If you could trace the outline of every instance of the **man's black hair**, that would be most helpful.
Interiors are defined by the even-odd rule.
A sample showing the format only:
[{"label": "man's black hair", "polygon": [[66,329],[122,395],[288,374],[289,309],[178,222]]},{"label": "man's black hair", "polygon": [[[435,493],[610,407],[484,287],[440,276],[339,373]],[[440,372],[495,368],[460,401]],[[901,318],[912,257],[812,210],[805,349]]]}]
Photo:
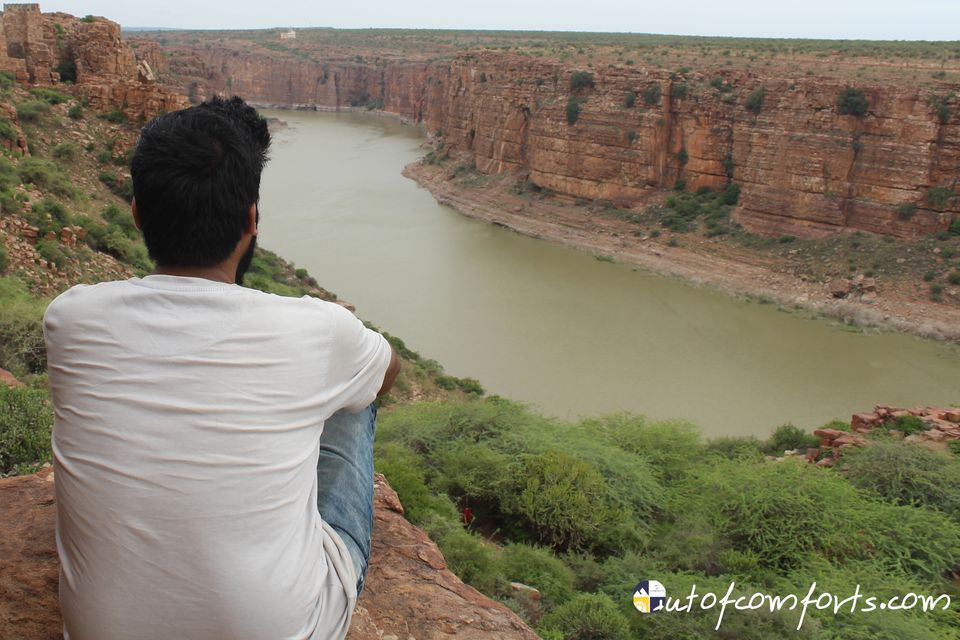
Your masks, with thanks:
[{"label": "man's black hair", "polygon": [[143,128],[130,164],[136,202],[146,245],[151,256],[159,265],[212,266],[228,258],[247,228],[249,208],[259,200],[259,183],[270,140],[265,121],[238,97],[230,100],[216,99],[207,103],[158,117]]}]

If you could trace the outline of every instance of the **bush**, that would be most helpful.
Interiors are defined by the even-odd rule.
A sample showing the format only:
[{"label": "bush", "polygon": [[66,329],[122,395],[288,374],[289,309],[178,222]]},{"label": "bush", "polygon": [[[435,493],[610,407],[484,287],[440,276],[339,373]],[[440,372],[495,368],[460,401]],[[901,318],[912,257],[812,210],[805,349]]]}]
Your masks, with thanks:
[{"label": "bush", "polygon": [[42,323],[43,314],[47,301],[33,298],[29,293],[26,287],[20,280],[8,276],[0,278],[0,367],[9,371],[18,376],[42,372],[46,366],[46,356]]},{"label": "bush", "polygon": [[914,203],[903,203],[896,208],[896,212],[899,219],[904,220],[909,220],[915,215],[917,208]]},{"label": "bush", "polygon": [[807,448],[819,446],[819,439],[810,433],[791,424],[785,424],[776,428],[767,441],[764,446],[764,451],[772,455],[781,455],[788,450],[799,450],[803,451]]},{"label": "bush", "polygon": [[948,275],[948,282],[953,285],[960,285],[960,271],[954,271]]},{"label": "bush", "polygon": [[58,234],[66,226],[72,224],[73,219],[70,213],[61,203],[49,198],[45,198],[32,204],[31,210],[22,214],[25,219],[38,229],[41,236],[51,232]]},{"label": "bush", "polygon": [[65,142],[57,144],[53,149],[52,152],[53,157],[59,159],[71,160],[75,157],[76,151],[76,146],[70,142]]},{"label": "bush", "polygon": [[631,91],[626,93],[624,100],[624,106],[627,108],[632,108],[635,106],[637,95],[635,92]]},{"label": "bush", "polygon": [[745,108],[753,114],[759,114],[762,110],[765,93],[765,89],[761,87],[750,93],[747,98],[745,104]]},{"label": "bush", "polygon": [[896,418],[887,424],[888,428],[899,431],[905,435],[909,435],[927,430],[927,426],[922,419],[916,416],[908,415],[910,416],[901,416]]},{"label": "bush", "polygon": [[9,89],[15,84],[16,76],[14,72],[4,70],[0,72],[0,89]]},{"label": "bush", "polygon": [[673,186],[673,190],[680,192],[684,191],[686,186],[685,180],[681,179],[677,179]]},{"label": "bush", "polygon": [[604,534],[613,528],[617,520],[624,516],[611,505],[605,480],[593,466],[580,459],[559,451],[550,451],[539,455],[525,454],[514,469],[512,481],[514,489],[502,499],[504,511],[522,516],[537,541],[559,550],[596,548],[605,545]]},{"label": "bush", "polygon": [[960,215],[952,220],[948,228],[948,234],[956,236],[960,236]]},{"label": "bush", "polygon": [[681,83],[673,86],[672,94],[674,98],[681,99],[685,99],[688,95],[688,85],[685,83]]},{"label": "bush", "polygon": [[661,99],[661,87],[659,83],[656,83],[646,88],[643,93],[644,104],[647,106],[653,106],[659,104]]},{"label": "bush", "polygon": [[41,256],[50,263],[54,263],[59,268],[63,268],[70,261],[59,242],[55,240],[42,239],[37,242],[36,249]]},{"label": "bush", "polygon": [[28,157],[21,160],[17,168],[20,179],[25,183],[29,182],[42,189],[48,190],[56,195],[69,198],[76,198],[77,192],[70,179],[56,163],[34,157]]},{"label": "bush", "polygon": [[841,115],[847,115],[862,116],[866,114],[869,106],[868,100],[862,90],[851,87],[847,87],[838,95],[838,110]]},{"label": "bush", "polygon": [[721,194],[720,199],[722,204],[730,206],[736,205],[740,197],[741,187],[736,184],[729,184]]},{"label": "bush", "polygon": [[955,191],[950,187],[938,186],[928,190],[926,194],[926,199],[934,209],[940,211],[944,210],[957,195]]},{"label": "bush", "polygon": [[67,116],[72,119],[77,120],[83,118],[83,107],[79,104],[75,104],[69,108]]},{"label": "bush", "polygon": [[607,594],[580,594],[554,611],[547,614],[541,620],[539,629],[540,633],[558,633],[565,640],[627,640],[631,637],[629,624],[617,605]]},{"label": "bush", "polygon": [[437,542],[443,554],[449,569],[466,583],[483,592],[491,595],[495,592],[499,576],[499,569],[494,547],[485,543],[477,536],[459,528],[455,528],[440,536]]},{"label": "bush", "polygon": [[130,239],[119,227],[109,227],[101,240],[102,250],[120,260],[135,267],[142,272],[147,272],[153,270],[153,265],[146,248],[142,243]]},{"label": "bush", "polygon": [[550,610],[570,599],[575,593],[574,585],[575,579],[574,572],[548,549],[521,544],[508,544],[502,551],[500,562],[500,571],[507,580],[521,583],[538,589],[541,593],[544,610]]},{"label": "bush", "polygon": [[0,139],[16,142],[18,138],[18,134],[12,124],[8,121],[4,119],[0,119]]},{"label": "bush", "polygon": [[128,210],[123,210],[114,204],[110,204],[102,211],[101,216],[108,225],[108,229],[117,228],[127,237],[133,240],[140,239],[140,233],[137,228],[131,212]]},{"label": "bush", "polygon": [[678,163],[681,167],[686,165],[689,159],[688,153],[685,147],[679,151],[677,155]]},{"label": "bush", "polygon": [[17,105],[16,109],[18,118],[23,122],[37,122],[41,117],[45,113],[49,110],[49,104],[41,100],[28,100]]},{"label": "bush", "polygon": [[897,440],[878,439],[869,446],[851,449],[842,456],[838,467],[854,486],[872,492],[893,503],[906,506],[926,506],[943,512],[956,520],[960,520],[960,461],[949,455]]},{"label": "bush", "polygon": [[30,95],[49,104],[54,105],[60,104],[70,99],[70,96],[64,94],[53,89],[42,87],[34,87],[29,90]]},{"label": "bush", "polygon": [[592,73],[585,71],[576,71],[571,75],[570,84],[570,90],[573,92],[578,92],[593,87],[594,82]]},{"label": "bush", "polygon": [[45,462],[49,462],[51,457],[50,440],[53,421],[53,414],[46,391],[26,388],[10,388],[0,384],[0,476],[29,473]]},{"label": "bush", "polygon": [[573,96],[571,96],[568,100],[566,108],[566,118],[569,125],[574,125],[578,120],[581,108],[581,100]]},{"label": "bush", "polygon": [[100,114],[97,117],[112,123],[126,123],[127,119],[120,107],[116,107],[108,112]]}]

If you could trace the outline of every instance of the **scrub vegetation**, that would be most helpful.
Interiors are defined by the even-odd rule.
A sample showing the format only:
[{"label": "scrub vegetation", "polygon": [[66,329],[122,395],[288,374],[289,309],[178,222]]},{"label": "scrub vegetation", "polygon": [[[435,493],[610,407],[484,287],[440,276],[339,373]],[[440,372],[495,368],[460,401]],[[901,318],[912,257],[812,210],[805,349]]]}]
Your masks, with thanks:
[{"label": "scrub vegetation", "polygon": [[[546,418],[505,399],[493,397],[468,401],[424,403],[399,407],[383,416],[377,434],[376,463],[398,493],[411,521],[423,527],[440,546],[451,567],[467,582],[525,615],[528,611],[513,599],[510,582],[519,582],[542,590],[542,613],[537,630],[546,638],[713,638],[718,610],[638,615],[630,603],[635,584],[642,579],[659,579],[671,597],[686,598],[692,586],[721,595],[736,581],[735,594],[805,594],[815,580],[819,591],[851,596],[859,583],[862,592],[882,599],[914,593],[957,595],[956,585],[946,577],[960,563],[959,460],[951,453],[936,453],[883,436],[846,457],[840,469],[818,468],[799,456],[782,457],[784,448],[809,445],[811,436],[794,427],[781,427],[766,442],[753,438],[703,439],[695,427],[681,422],[659,422],[632,415],[611,415],[570,423]],[[808,612],[801,635],[812,638],[947,638],[957,632],[953,612],[845,612]],[[738,612],[730,610],[725,615],[720,637],[765,638],[790,636],[799,621],[799,610]],[[469,507],[473,521],[465,526],[457,513]]]}]

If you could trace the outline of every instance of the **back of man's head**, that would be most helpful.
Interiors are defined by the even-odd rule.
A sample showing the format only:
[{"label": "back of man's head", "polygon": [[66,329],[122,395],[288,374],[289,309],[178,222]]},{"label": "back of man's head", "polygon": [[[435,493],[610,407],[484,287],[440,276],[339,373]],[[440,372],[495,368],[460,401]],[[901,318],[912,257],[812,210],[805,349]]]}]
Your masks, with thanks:
[{"label": "back of man's head", "polygon": [[151,256],[159,265],[208,266],[219,264],[228,258],[248,227],[250,207],[258,201],[260,180],[270,140],[265,121],[238,97],[231,100],[220,99],[158,117],[143,128],[130,164],[137,209],[146,245]]}]

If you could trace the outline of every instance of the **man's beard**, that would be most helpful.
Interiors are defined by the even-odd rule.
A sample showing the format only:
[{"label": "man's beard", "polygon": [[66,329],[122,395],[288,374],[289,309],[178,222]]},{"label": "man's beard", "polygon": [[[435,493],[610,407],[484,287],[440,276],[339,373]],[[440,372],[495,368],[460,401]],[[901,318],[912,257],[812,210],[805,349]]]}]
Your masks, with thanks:
[{"label": "man's beard", "polygon": [[246,251],[239,261],[236,272],[235,283],[239,285],[243,284],[244,276],[251,264],[253,258],[256,245],[256,240],[257,236],[253,235]]}]

